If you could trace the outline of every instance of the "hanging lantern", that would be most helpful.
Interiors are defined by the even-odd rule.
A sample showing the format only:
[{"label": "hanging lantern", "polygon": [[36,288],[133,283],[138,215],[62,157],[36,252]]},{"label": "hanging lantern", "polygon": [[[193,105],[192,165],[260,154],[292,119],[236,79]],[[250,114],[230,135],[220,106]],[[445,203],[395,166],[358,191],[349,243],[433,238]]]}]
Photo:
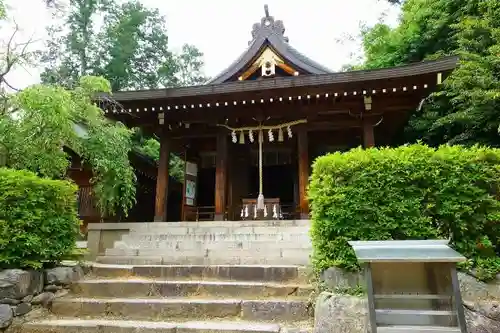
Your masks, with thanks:
[{"label": "hanging lantern", "polygon": [[237,142],[237,139],[235,131],[232,131],[231,135],[232,137],[232,142],[235,143]]},{"label": "hanging lantern", "polygon": [[289,125],[287,128],[288,137],[291,138],[292,138],[293,134],[292,133],[291,127]]},{"label": "hanging lantern", "polygon": [[245,142],[245,138],[243,130],[242,132],[241,130],[239,138],[239,142],[240,144],[244,144]]},{"label": "hanging lantern", "polygon": [[249,139],[252,144],[254,141],[253,131],[251,130],[250,129],[248,136],[249,134]]},{"label": "hanging lantern", "polygon": [[284,140],[283,136],[283,132],[282,128],[279,128],[278,135],[278,142],[283,142]]},{"label": "hanging lantern", "polygon": [[274,136],[272,130],[270,129],[268,133],[270,143],[271,142],[275,141],[274,140]]}]

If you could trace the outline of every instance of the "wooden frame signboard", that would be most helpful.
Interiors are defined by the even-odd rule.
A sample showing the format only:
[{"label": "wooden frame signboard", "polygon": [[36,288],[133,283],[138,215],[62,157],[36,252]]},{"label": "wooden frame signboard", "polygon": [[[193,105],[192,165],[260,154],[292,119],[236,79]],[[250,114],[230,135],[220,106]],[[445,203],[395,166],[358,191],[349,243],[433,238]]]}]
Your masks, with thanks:
[{"label": "wooden frame signboard", "polygon": [[186,160],[185,163],[184,181],[183,192],[183,202],[182,206],[183,210],[183,220],[189,220],[189,216],[192,215],[193,210],[196,210],[197,200],[196,201],[197,193],[197,186],[198,168],[198,164],[193,161]]}]

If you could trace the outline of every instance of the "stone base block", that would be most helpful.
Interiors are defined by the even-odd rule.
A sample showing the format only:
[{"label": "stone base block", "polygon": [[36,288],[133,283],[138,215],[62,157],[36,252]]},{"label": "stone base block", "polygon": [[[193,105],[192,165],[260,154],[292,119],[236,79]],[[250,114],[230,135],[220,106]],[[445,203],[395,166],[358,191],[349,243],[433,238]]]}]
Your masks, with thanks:
[{"label": "stone base block", "polygon": [[241,305],[242,311],[242,319],[246,320],[269,321],[295,321],[306,320],[310,318],[308,302],[300,301],[278,301],[270,300],[268,301],[243,301]]}]

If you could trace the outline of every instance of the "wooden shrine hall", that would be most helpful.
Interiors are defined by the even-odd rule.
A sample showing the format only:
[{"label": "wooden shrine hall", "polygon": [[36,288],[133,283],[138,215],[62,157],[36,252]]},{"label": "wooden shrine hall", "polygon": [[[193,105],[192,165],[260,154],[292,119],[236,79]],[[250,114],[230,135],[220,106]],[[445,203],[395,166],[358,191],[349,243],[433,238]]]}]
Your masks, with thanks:
[{"label": "wooden shrine hall", "polygon": [[225,70],[204,85],[165,89],[117,92],[111,97],[118,103],[103,106],[108,117],[118,120],[130,127],[139,127],[159,138],[161,147],[156,188],[155,221],[166,221],[170,153],[176,153],[186,161],[182,208],[182,220],[204,220],[307,219],[310,213],[306,193],[311,164],[316,157],[331,152],[347,150],[361,145],[365,147],[390,144],[396,133],[405,125],[412,111],[420,109],[426,98],[457,66],[458,58],[450,57],[393,68],[344,72],[333,72],[294,49],[286,36],[283,22],[270,16],[266,5],[265,16],[252,29],[252,39],[247,50]]}]

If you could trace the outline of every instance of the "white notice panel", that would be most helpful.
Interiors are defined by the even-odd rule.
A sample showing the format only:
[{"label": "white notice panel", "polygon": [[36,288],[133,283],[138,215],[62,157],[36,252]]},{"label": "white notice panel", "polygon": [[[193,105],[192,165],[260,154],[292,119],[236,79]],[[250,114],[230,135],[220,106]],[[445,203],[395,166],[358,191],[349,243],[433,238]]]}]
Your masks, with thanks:
[{"label": "white notice panel", "polygon": [[193,176],[197,176],[197,164],[195,163],[190,162],[186,162],[186,174],[189,175]]}]

